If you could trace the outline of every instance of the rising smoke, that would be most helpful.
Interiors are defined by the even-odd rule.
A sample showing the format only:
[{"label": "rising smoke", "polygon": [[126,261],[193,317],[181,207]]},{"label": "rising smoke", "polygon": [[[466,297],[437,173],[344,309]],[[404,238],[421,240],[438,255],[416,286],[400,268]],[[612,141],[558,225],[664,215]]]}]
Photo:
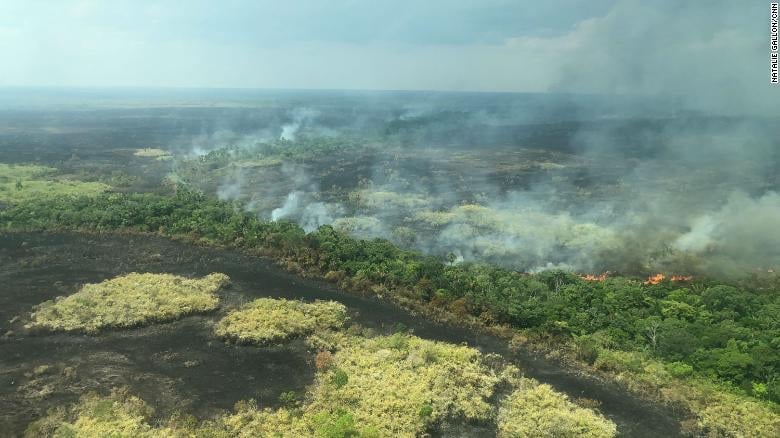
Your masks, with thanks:
[{"label": "rising smoke", "polygon": [[279,137],[280,140],[294,141],[298,131],[306,122],[311,121],[318,115],[318,111],[308,108],[297,108],[290,112],[291,121],[282,125],[281,129],[282,131]]},{"label": "rising smoke", "polygon": [[293,142],[305,137],[356,131],[384,147],[366,176],[369,182],[341,187],[343,194],[324,197],[318,180],[327,169],[286,164],[280,168],[285,190],[248,185],[242,173],[228,175],[218,189],[219,197],[244,200],[273,199],[272,205],[249,204],[258,214],[271,220],[297,220],[308,232],[326,224],[363,238],[383,237],[436,256],[453,255],[456,262],[486,261],[525,271],[560,269],[591,272],[614,271],[634,273],[658,270],[728,276],[780,266],[780,182],[776,170],[780,162],[780,134],[776,118],[779,100],[768,90],[764,61],[764,18],[755,8],[724,1],[702,5],[664,0],[660,2],[621,1],[605,16],[583,22],[569,34],[548,43],[563,47],[566,55],[551,75],[561,76],[552,91],[594,92],[595,96],[562,94],[436,98],[413,96],[401,103],[374,97],[362,103],[373,110],[378,102],[387,102],[386,110],[363,113],[359,124],[324,122],[325,112],[308,108],[292,109],[279,127],[281,140]]}]

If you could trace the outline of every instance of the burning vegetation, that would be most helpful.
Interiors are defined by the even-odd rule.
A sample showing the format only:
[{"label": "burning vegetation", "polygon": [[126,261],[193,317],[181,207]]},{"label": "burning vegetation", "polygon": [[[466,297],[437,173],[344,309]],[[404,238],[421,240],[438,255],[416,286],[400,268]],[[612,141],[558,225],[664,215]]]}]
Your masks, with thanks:
[{"label": "burning vegetation", "polygon": [[693,280],[693,276],[678,275],[674,275],[668,276],[662,273],[657,273],[649,276],[644,282],[644,284],[649,285],[655,285],[660,283],[666,280],[674,282],[687,282]]},{"label": "burning vegetation", "polygon": [[583,274],[579,275],[583,280],[590,281],[604,281],[609,277],[609,273],[606,272],[598,275],[590,274]]}]

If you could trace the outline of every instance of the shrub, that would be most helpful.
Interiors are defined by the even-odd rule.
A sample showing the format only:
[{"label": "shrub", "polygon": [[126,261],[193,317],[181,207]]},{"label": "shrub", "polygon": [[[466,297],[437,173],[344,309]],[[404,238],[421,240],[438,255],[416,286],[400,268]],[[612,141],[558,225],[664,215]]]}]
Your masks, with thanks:
[{"label": "shrub", "polygon": [[282,392],[279,396],[279,400],[281,404],[287,407],[292,407],[296,405],[298,400],[298,394],[294,391],[288,391]]},{"label": "shrub", "polygon": [[768,394],[768,389],[766,384],[764,383],[752,382],[751,387],[751,391],[753,395],[759,398],[766,398]]},{"label": "shrub", "polygon": [[780,379],[776,379],[767,383],[767,397],[771,400],[777,403],[780,403]]},{"label": "shrub", "polygon": [[619,372],[625,371],[636,372],[640,372],[643,368],[643,361],[642,357],[639,353],[604,349],[600,351],[600,352],[594,364],[597,369]]},{"label": "shrub", "polygon": [[726,437],[736,436],[753,437],[761,437],[780,436],[780,417],[776,409],[769,409],[757,401],[741,399],[734,395],[722,393],[717,396],[697,412],[699,426],[711,436]]},{"label": "shrub", "polygon": [[666,370],[674,377],[679,378],[683,378],[688,377],[692,375],[694,370],[692,366],[686,363],[680,362],[673,362],[666,365]]},{"label": "shrub", "polygon": [[329,382],[337,388],[341,388],[348,383],[349,379],[348,374],[342,369],[338,368],[334,369]]},{"label": "shrub", "polygon": [[315,360],[315,368],[318,370],[324,370],[330,367],[332,363],[332,355],[330,351],[321,351],[316,354]]},{"label": "shrub", "polygon": [[589,336],[575,337],[574,347],[575,345],[575,354],[577,358],[586,362],[592,364],[597,360],[601,347],[599,341]]},{"label": "shrub", "polygon": [[426,418],[430,417],[433,413],[433,406],[428,403],[424,403],[420,409],[419,414],[421,418]]},{"label": "shrub", "polygon": [[316,436],[324,438],[356,438],[361,436],[360,431],[355,427],[354,420],[351,414],[340,411],[334,415],[322,414],[317,415],[314,420],[316,424]]}]

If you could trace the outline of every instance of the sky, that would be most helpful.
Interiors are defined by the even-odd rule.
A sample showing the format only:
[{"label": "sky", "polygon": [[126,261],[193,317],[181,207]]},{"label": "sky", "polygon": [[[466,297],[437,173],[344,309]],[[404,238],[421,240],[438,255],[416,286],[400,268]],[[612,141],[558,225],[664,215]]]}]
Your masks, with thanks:
[{"label": "sky", "polygon": [[0,69],[0,86],[305,88],[320,89],[444,90],[544,92],[655,93],[680,94],[707,105],[722,105],[725,98],[737,105],[767,100],[769,63],[768,0],[652,0],[287,0],[168,0],[3,0],[0,4],[0,53],[5,58]]}]

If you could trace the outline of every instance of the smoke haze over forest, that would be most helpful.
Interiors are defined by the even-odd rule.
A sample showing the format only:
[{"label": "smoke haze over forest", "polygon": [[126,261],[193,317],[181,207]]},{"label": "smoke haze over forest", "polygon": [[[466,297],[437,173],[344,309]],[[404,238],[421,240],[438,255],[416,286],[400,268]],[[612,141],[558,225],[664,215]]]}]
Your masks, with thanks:
[{"label": "smoke haze over forest", "polygon": [[[780,101],[768,82],[766,3],[609,0],[556,3],[488,1],[426,2],[407,15],[404,2],[298,2],[289,5],[233,0],[217,8],[207,2],[51,2],[44,13],[32,16],[29,2],[6,2],[0,9],[0,42],[13,59],[0,77],[0,86],[38,86],[231,87],[237,90],[89,89],[70,91],[51,89],[39,104],[68,106],[75,96],[89,96],[94,105],[112,105],[114,94],[122,95],[123,105],[186,105],[218,102],[234,109],[203,121],[199,129],[183,131],[162,145],[178,152],[175,163],[190,163],[228,146],[231,157],[199,185],[223,199],[239,199],[264,219],[293,219],[309,230],[328,223],[362,237],[383,237],[437,256],[451,255],[457,261],[490,261],[528,271],[558,267],[583,271],[669,269],[730,273],[778,266],[780,202],[777,173],[780,151],[777,117]],[[332,160],[313,164],[287,154],[272,168],[246,164],[248,159],[269,159],[267,144],[294,146],[311,142],[353,142],[361,147],[334,150]],[[36,94],[35,88],[4,88],[0,101],[4,106],[35,105],[36,99],[17,99],[19,93]],[[248,87],[356,90],[277,92],[239,89]],[[359,91],[373,89],[440,90],[395,92]],[[463,165],[471,158],[486,158],[482,165]],[[262,101],[262,109],[238,114]],[[522,93],[465,93],[470,90]],[[347,180],[333,182],[340,171]]]}]

